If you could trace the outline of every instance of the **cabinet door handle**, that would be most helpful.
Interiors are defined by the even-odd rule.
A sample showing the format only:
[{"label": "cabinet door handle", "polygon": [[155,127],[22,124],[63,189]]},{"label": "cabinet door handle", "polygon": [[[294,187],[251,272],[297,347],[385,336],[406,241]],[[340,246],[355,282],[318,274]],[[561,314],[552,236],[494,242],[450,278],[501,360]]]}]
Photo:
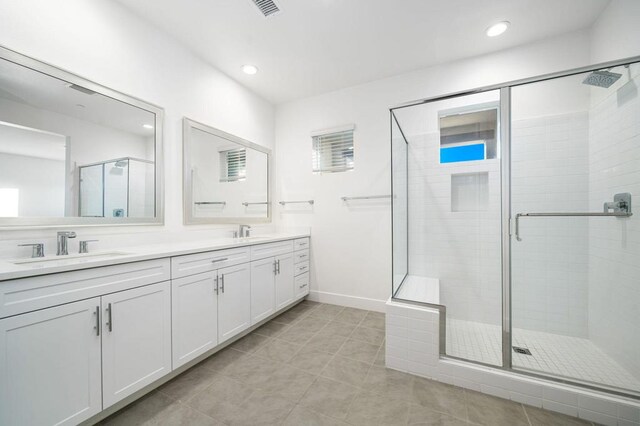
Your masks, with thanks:
[{"label": "cabinet door handle", "polygon": [[113,304],[109,303],[107,309],[107,315],[108,313],[107,320],[107,324],[109,332],[112,332],[112,305]]},{"label": "cabinet door handle", "polygon": [[224,274],[221,274],[221,288],[223,294],[224,292]]},{"label": "cabinet door handle", "polygon": [[97,337],[98,336],[100,336],[100,306],[96,306],[96,309],[94,313],[96,316],[96,323],[95,328]]},{"label": "cabinet door handle", "polygon": [[219,293],[219,289],[218,276],[216,275],[214,282],[215,280],[215,286],[214,290],[216,295],[220,294]]},{"label": "cabinet door handle", "polygon": [[277,262],[277,274],[280,274],[280,260],[275,261]]},{"label": "cabinet door handle", "polygon": [[275,276],[277,273],[277,266],[276,268],[277,263],[274,259],[273,266],[273,272]]},{"label": "cabinet door handle", "polygon": [[210,262],[212,263],[216,263],[219,262],[226,261],[229,259],[227,258],[221,258],[219,259],[214,259]]}]

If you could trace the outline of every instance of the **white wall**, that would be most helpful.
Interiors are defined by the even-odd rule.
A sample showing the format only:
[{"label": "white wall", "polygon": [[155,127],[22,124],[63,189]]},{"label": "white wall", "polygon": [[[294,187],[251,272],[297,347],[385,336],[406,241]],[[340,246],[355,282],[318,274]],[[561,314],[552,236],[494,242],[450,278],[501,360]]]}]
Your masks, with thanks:
[{"label": "white wall", "polygon": [[[217,235],[231,227],[212,226],[184,227],[182,223],[182,191],[181,118],[186,116],[268,147],[274,146],[274,110],[273,106],[190,53],[173,39],[112,1],[107,0],[50,2],[46,0],[23,0],[0,2],[0,39],[3,45],[19,52],[66,69],[102,84],[165,108],[165,227],[142,227],[77,229],[79,238],[98,238],[102,241],[95,248],[119,247],[139,243],[142,232],[146,242],[161,241],[179,238],[202,238],[208,235]],[[53,251],[55,237],[53,229],[40,231],[0,232],[0,255],[13,256],[25,254],[15,248],[15,244],[27,239],[47,242],[47,252]]]},{"label": "white wall", "polygon": [[60,217],[64,215],[65,176],[64,172],[65,166],[64,161],[10,154],[0,152],[0,188],[17,188],[19,192],[18,205],[18,216],[34,217],[55,216]]},{"label": "white wall", "polygon": [[[317,297],[365,306],[380,306],[376,301],[387,300],[391,291],[391,219],[389,202],[344,204],[339,196],[390,194],[390,132],[389,107],[411,100],[582,66],[589,63],[589,36],[587,32],[580,32],[526,46],[423,70],[281,105],[276,113],[276,140],[277,200],[314,198],[316,203],[312,209],[297,209],[293,213],[277,206],[276,215],[281,226],[311,226],[313,231],[312,292]],[[319,175],[311,174],[311,131],[347,123],[355,123],[355,168],[353,172]]]}]

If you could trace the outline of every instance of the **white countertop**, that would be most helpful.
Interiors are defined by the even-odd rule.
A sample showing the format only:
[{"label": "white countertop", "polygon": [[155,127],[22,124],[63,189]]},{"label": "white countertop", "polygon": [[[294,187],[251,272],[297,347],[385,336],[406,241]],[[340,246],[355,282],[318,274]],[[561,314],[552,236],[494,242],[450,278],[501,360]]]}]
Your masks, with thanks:
[{"label": "white countertop", "polygon": [[42,262],[14,264],[18,261],[27,261],[31,259],[12,259],[0,260],[0,286],[2,281],[20,278],[64,272],[162,258],[246,246],[261,244],[298,238],[308,237],[310,233],[276,233],[264,235],[258,235],[245,239],[221,238],[202,240],[125,247],[109,250],[91,252],[85,255],[72,254],[68,256],[48,256],[36,260],[47,260]]}]

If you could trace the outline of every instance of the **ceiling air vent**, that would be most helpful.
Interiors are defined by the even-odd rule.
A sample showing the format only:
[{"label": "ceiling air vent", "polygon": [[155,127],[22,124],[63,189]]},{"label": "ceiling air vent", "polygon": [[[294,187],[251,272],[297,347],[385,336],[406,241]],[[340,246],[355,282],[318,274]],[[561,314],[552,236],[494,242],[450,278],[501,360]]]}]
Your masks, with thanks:
[{"label": "ceiling air vent", "polygon": [[94,95],[96,92],[90,89],[74,84],[69,84],[66,86],[77,91],[90,95]]},{"label": "ceiling air vent", "polygon": [[280,12],[280,8],[277,5],[273,0],[251,0],[253,4],[257,7],[263,16],[266,17],[272,16]]}]

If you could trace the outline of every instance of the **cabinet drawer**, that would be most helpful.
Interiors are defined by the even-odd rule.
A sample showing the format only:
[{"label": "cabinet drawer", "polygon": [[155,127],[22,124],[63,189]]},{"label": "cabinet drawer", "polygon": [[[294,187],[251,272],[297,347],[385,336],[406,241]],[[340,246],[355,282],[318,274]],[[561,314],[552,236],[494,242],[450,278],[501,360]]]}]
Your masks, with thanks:
[{"label": "cabinet drawer", "polygon": [[309,249],[310,245],[310,239],[307,237],[303,238],[302,238],[294,240],[294,250],[298,251],[299,250],[305,250]]},{"label": "cabinet drawer", "polygon": [[295,253],[294,258],[294,263],[299,263],[307,261],[308,263],[309,259],[309,250],[302,250],[304,251],[299,251]]},{"label": "cabinet drawer", "polygon": [[294,288],[296,296],[295,295],[296,299],[306,296],[309,292],[310,283],[309,278],[309,273],[305,273],[296,277],[295,276],[295,281]]},{"label": "cabinet drawer", "polygon": [[292,253],[294,243],[292,239],[287,241],[283,241],[272,243],[263,244],[251,246],[251,260],[257,260],[288,253]]},{"label": "cabinet drawer", "polygon": [[240,247],[239,248],[227,249],[174,257],[171,259],[172,275],[173,279],[216,270],[225,267],[246,263],[250,261],[250,251],[249,247]]},{"label": "cabinet drawer", "polygon": [[0,318],[14,315],[115,292],[168,280],[170,276],[170,259],[158,259],[148,261],[136,262],[60,273],[5,281],[0,284]]},{"label": "cabinet drawer", "polygon": [[297,276],[301,274],[305,273],[309,271],[309,262],[307,261],[305,262],[299,263],[295,265],[294,270],[294,275]]}]

